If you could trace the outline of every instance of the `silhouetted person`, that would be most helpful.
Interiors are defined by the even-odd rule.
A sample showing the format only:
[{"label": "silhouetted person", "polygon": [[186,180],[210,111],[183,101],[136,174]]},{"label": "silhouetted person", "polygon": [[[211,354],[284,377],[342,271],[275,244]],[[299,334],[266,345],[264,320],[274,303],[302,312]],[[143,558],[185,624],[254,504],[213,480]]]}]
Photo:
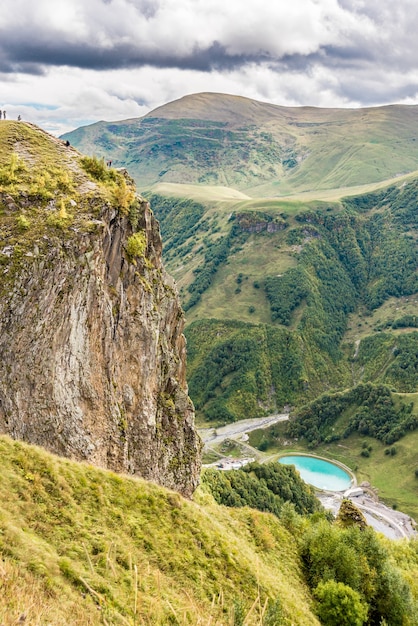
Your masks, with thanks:
[{"label": "silhouetted person", "polygon": [[0,109],[0,121],[2,118],[2,112]]},{"label": "silhouetted person", "polygon": [[5,121],[6,119],[6,111],[3,111],[3,117]]},{"label": "silhouetted person", "polygon": [[21,115],[19,114],[17,118],[18,121],[21,121]]},{"label": "silhouetted person", "polygon": [[68,148],[70,145],[70,144],[69,140],[66,140],[65,144]]}]

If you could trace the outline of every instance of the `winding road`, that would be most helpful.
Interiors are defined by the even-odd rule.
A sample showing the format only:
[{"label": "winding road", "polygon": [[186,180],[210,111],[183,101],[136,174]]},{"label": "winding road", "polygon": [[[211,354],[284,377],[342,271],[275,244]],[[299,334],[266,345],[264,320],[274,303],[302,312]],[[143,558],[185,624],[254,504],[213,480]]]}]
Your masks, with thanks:
[{"label": "winding road", "polygon": [[198,432],[205,445],[217,444],[228,438],[233,438],[261,428],[266,428],[276,423],[289,420],[289,414],[284,413],[282,414],[276,414],[265,417],[242,420],[217,428],[204,428],[198,429]]}]

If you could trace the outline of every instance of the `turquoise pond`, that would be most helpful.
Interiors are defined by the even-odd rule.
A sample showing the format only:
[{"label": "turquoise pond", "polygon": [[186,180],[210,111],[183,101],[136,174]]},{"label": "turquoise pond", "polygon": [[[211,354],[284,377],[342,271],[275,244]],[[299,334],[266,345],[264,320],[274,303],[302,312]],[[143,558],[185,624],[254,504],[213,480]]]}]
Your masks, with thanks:
[{"label": "turquoise pond", "polygon": [[279,460],[280,464],[294,465],[302,478],[305,482],[317,488],[332,491],[344,491],[350,488],[351,484],[351,476],[344,470],[338,466],[332,463],[316,457],[298,455],[281,457]]}]

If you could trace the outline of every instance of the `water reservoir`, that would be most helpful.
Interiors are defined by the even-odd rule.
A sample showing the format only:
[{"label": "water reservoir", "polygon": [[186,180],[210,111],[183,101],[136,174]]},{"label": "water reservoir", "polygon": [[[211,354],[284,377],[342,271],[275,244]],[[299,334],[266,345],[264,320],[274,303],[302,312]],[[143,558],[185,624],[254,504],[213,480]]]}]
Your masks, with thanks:
[{"label": "water reservoir", "polygon": [[347,472],[337,465],[319,458],[311,456],[296,455],[292,456],[284,456],[279,459],[280,463],[288,465],[294,465],[302,478],[305,482],[317,488],[332,491],[344,491],[351,487],[352,482],[352,478]]}]

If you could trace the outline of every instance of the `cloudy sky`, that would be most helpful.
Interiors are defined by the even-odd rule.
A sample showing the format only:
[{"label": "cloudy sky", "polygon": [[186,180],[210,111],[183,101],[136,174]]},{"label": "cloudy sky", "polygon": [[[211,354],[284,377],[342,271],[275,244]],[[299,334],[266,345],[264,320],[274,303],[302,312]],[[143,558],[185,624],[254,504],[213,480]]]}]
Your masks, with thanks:
[{"label": "cloudy sky", "polygon": [[0,106],[10,118],[23,117],[56,134],[99,120],[118,120],[141,116],[157,106],[191,93],[206,91],[236,94],[276,104],[353,107],[397,103],[418,104],[418,2],[411,0],[2,0],[0,10]]}]

